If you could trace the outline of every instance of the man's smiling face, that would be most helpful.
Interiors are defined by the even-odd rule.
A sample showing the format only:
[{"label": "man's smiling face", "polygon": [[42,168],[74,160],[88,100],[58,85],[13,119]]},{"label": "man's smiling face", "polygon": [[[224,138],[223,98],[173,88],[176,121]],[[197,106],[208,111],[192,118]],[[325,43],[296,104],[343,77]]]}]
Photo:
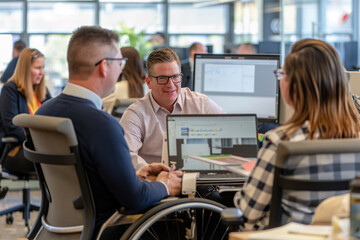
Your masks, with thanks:
[{"label": "man's smiling face", "polygon": [[180,68],[175,60],[174,62],[169,62],[157,63],[152,67],[151,76],[150,75],[146,77],[146,82],[148,86],[151,90],[152,95],[155,101],[161,106],[165,108],[172,113],[173,106],[178,96],[181,89],[181,83],[173,83],[172,79],[169,79],[168,83],[164,85],[159,85],[156,80],[153,76],[157,77],[158,76],[170,76],[175,75],[181,73]]}]

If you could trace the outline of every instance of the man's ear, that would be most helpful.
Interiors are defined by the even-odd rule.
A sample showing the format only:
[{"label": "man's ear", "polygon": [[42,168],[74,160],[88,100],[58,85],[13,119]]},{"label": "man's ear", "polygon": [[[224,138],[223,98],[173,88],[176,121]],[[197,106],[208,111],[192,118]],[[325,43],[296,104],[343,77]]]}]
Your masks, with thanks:
[{"label": "man's ear", "polygon": [[106,77],[107,73],[108,65],[106,62],[106,60],[102,60],[104,61],[101,61],[97,67],[98,71],[99,71],[99,75],[102,77]]},{"label": "man's ear", "polygon": [[151,80],[149,76],[146,76],[145,80],[147,85],[150,90],[151,88],[150,80],[151,82]]}]

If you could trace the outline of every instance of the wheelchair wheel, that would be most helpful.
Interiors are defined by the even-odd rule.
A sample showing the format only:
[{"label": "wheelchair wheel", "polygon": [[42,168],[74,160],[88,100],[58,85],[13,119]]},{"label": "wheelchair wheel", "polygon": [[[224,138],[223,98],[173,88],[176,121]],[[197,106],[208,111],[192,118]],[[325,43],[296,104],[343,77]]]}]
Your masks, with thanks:
[{"label": "wheelchair wheel", "polygon": [[228,227],[222,223],[220,214],[225,207],[221,204],[207,199],[195,198],[184,198],[162,203],[153,208],[148,211],[128,228],[120,240],[131,239],[170,239],[174,240],[179,239],[228,239]]}]

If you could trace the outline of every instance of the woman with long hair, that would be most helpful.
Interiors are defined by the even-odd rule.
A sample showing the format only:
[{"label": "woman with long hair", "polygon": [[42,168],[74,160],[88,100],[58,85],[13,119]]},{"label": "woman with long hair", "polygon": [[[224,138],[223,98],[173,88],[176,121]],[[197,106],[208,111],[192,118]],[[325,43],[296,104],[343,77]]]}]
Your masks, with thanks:
[{"label": "woman with long hair", "polygon": [[114,107],[119,104],[121,99],[140,98],[144,96],[145,76],[146,78],[143,62],[137,50],[133,47],[123,47],[119,50],[121,50],[122,56],[128,60],[124,69],[120,75],[117,83],[116,84],[114,93],[102,99],[103,105],[103,110],[111,114]]},{"label": "woman with long hair", "polygon": [[18,172],[28,172],[33,170],[33,164],[25,159],[23,155],[22,144],[25,139],[25,135],[23,129],[20,127],[14,126],[12,122],[13,117],[22,113],[34,114],[43,102],[51,98],[50,94],[48,93],[45,85],[44,72],[45,59],[43,54],[37,49],[25,48],[21,53],[13,75],[3,87],[0,96],[0,135],[8,137],[14,137],[18,140],[17,145],[10,151],[3,167],[9,171]]},{"label": "woman with long hair", "polygon": [[[275,157],[278,144],[282,141],[297,141],[317,139],[359,138],[360,123],[357,111],[352,101],[347,78],[341,61],[335,49],[324,41],[312,39],[303,39],[294,44],[289,53],[282,68],[276,71],[276,77],[279,81],[281,92],[286,103],[296,110],[288,122],[281,126],[266,133],[263,145],[258,154],[258,161],[242,190],[235,195],[234,204],[243,211],[246,221],[245,228],[250,229],[257,229],[266,226],[268,222],[274,172]],[[310,223],[314,210],[314,202],[318,203],[331,195],[320,193],[301,195],[293,193],[288,193],[287,198],[282,203],[286,213],[287,221],[295,221],[305,223]],[[356,168],[355,160],[346,163],[342,170],[337,169],[338,163],[330,156],[326,161],[326,169],[322,168],[324,163],[320,166],[317,158],[312,160],[300,159],[299,163],[290,166],[289,171],[293,171],[295,175],[300,171],[303,176],[319,178],[326,176],[330,178],[337,176],[346,176],[341,172],[351,168],[352,174],[360,170]]]}]

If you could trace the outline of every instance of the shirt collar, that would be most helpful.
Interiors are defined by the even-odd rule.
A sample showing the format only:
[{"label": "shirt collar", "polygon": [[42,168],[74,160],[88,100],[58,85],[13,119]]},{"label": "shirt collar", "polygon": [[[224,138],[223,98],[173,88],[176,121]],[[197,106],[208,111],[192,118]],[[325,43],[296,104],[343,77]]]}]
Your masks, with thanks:
[{"label": "shirt collar", "polygon": [[100,110],[102,109],[102,102],[100,97],[96,94],[90,90],[78,85],[70,83],[67,83],[62,93],[68,95],[81,98],[86,99],[90,101],[95,104],[96,108]]},{"label": "shirt collar", "polygon": [[[152,91],[149,91],[149,97],[151,102],[153,106],[153,108],[156,113],[158,112],[160,108],[165,110],[168,111],[168,110],[158,104],[155,100],[152,95]],[[180,92],[176,101],[174,104],[173,112],[175,112],[175,110],[177,107],[178,106],[180,108],[180,112],[183,108],[183,105],[181,93],[181,89]]]}]

